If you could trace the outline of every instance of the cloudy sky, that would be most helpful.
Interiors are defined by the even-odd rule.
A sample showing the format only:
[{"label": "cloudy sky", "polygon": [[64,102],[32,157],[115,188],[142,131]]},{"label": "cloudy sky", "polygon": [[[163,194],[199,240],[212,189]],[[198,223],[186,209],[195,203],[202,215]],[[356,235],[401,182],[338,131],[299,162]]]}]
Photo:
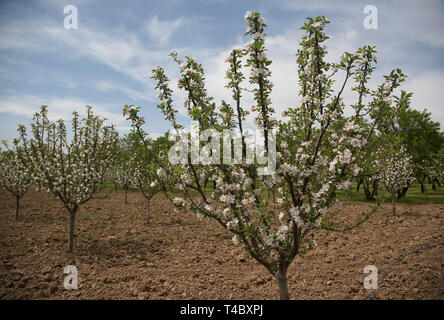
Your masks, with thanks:
[{"label": "cloudy sky", "polygon": [[[147,130],[155,135],[170,129],[155,106],[158,102],[153,88],[155,84],[150,78],[151,69],[158,65],[164,66],[171,81],[177,108],[182,112],[183,93],[177,91],[178,69],[167,53],[176,50],[181,57],[186,55],[198,58],[206,71],[208,92],[219,101],[223,99],[230,101],[231,93],[225,87],[225,58],[232,49],[240,47],[249,40],[244,35],[246,25],[243,16],[248,9],[263,13],[268,25],[266,43],[272,61],[272,79],[275,85],[271,98],[275,109],[279,112],[290,106],[299,104],[295,56],[302,32],[300,28],[306,17],[327,16],[331,21],[326,30],[330,37],[328,43],[328,59],[334,63],[344,51],[353,52],[364,44],[376,45],[378,52],[378,66],[370,85],[374,88],[391,69],[399,67],[409,76],[402,89],[413,92],[413,107],[419,110],[426,108],[432,113],[432,119],[441,123],[444,129],[444,107],[441,97],[444,81],[444,1],[358,0],[326,1],[272,0],[259,1],[225,0],[107,0],[39,0],[35,1],[0,1],[0,139],[11,139],[17,135],[17,124],[30,124],[32,116],[42,104],[48,105],[51,119],[70,119],[73,109],[84,114],[86,104],[93,106],[93,110],[115,124],[121,133],[127,133],[131,124],[122,117],[122,105],[134,104],[142,107],[142,113],[147,119]],[[64,29],[64,7],[72,4],[78,9],[78,30]],[[363,8],[368,5],[375,5],[378,11],[378,29],[366,30],[362,24],[366,16]],[[349,91],[345,96],[346,103],[355,103],[356,97]],[[184,114],[178,119],[187,126],[188,120]],[[251,105],[251,97],[245,96],[245,105]]]}]

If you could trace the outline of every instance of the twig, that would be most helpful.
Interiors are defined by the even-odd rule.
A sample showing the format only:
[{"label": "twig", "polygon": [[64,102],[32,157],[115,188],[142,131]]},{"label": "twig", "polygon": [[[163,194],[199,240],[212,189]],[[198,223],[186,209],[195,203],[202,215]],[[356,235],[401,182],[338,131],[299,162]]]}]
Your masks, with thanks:
[{"label": "twig", "polygon": [[[418,254],[422,251],[426,250],[427,249],[432,249],[438,246],[444,246],[444,240],[443,242],[437,243],[434,244],[430,243],[419,248],[414,249],[398,257],[388,268],[384,270],[384,273],[380,281],[378,281],[378,287],[384,281],[387,275],[391,270],[393,267],[399,263],[405,258],[410,255],[414,253]],[[368,297],[369,300],[374,300],[376,297],[376,290],[378,289],[374,289]]]},{"label": "twig", "polygon": [[250,90],[246,88],[239,87],[240,90],[250,92],[254,92],[254,90]]},{"label": "twig", "polygon": [[318,229],[323,229],[328,231],[339,232],[344,232],[349,231],[356,228],[363,223],[373,216],[373,215],[377,210],[379,208],[380,204],[379,204],[375,206],[368,212],[359,217],[358,218],[357,222],[353,225],[348,225],[341,229],[337,229],[333,227],[325,226],[317,228]]},{"label": "twig", "polygon": [[443,260],[441,256],[440,263],[441,278],[440,280],[437,287],[435,294],[435,298],[437,298],[440,288],[444,278],[443,267],[442,269],[443,264]]}]

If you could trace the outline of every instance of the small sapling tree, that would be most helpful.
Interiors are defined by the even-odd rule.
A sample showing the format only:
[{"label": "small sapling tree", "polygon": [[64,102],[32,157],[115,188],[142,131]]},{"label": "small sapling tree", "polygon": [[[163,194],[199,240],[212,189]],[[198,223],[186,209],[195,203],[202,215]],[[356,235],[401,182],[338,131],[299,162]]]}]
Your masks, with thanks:
[{"label": "small sapling tree", "polygon": [[32,128],[32,138],[28,140],[26,129],[23,125],[19,125],[20,138],[24,147],[24,154],[26,159],[30,164],[34,179],[39,188],[55,195],[63,204],[70,214],[69,227],[68,251],[72,253],[74,240],[74,226],[76,214],[80,206],[91,199],[97,190],[105,174],[114,160],[118,135],[113,126],[104,126],[104,119],[92,113],[91,107],[87,106],[87,117],[80,120],[77,112],[73,112],[72,127],[72,138],[68,140],[67,131],[64,121],[51,122],[48,118],[47,106],[42,106],[40,112],[34,114]]},{"label": "small sapling tree", "polygon": [[124,190],[124,202],[126,206],[128,204],[127,195],[129,189],[134,179],[134,168],[131,166],[129,161],[119,161],[115,166],[111,168],[110,172],[108,173],[108,177],[118,185]]},{"label": "small sapling tree", "polygon": [[108,171],[107,177],[112,180],[115,184],[117,190],[117,185],[121,187],[124,191],[124,202],[126,206],[128,204],[128,200],[127,195],[130,188],[134,180],[134,163],[130,162],[135,150],[134,151],[133,141],[131,140],[131,136],[125,136],[119,140],[119,145],[118,147],[116,160],[113,166],[109,172]]},{"label": "small sapling tree", "polygon": [[440,186],[443,184],[444,180],[444,149],[442,149],[438,151],[440,152],[435,153],[427,163],[425,163],[425,167],[427,168],[427,174],[429,178],[432,185],[433,190],[436,191],[436,185]]},{"label": "small sapling tree", "polygon": [[145,139],[146,145],[145,145],[136,133],[132,132],[121,140],[125,141],[127,152],[129,156],[129,160],[127,166],[131,168],[131,183],[137,187],[142,194],[146,201],[146,223],[150,224],[150,216],[151,200],[160,190],[161,185],[159,184],[159,180],[156,175],[156,171],[159,167],[155,164],[151,153],[147,148],[147,147],[158,155],[158,159],[164,158],[164,146],[160,143],[154,143],[147,135]]},{"label": "small sapling tree", "polygon": [[14,138],[14,148],[10,151],[6,142],[2,142],[7,150],[3,151],[0,147],[0,185],[7,189],[15,198],[16,204],[15,219],[18,220],[19,214],[19,208],[20,200],[27,191],[32,182],[31,176],[31,172],[29,164],[26,160],[24,161],[22,153],[23,153],[23,148],[19,146],[19,141]]},{"label": "small sapling tree", "polygon": [[379,181],[377,174],[379,172],[379,168],[375,164],[377,152],[373,150],[368,150],[366,156],[360,161],[359,166],[361,169],[357,177],[357,192],[362,187],[365,197],[367,201],[375,201],[378,193]]},{"label": "small sapling tree", "polygon": [[160,191],[160,185],[156,176],[156,168],[152,160],[150,162],[149,156],[144,152],[138,152],[133,158],[131,162],[134,168],[134,183],[138,188],[146,200],[147,204],[146,211],[146,223],[150,225],[150,215],[151,201],[154,196]]},{"label": "small sapling tree", "polygon": [[414,175],[412,158],[402,146],[396,150],[387,150],[384,152],[379,152],[380,160],[375,160],[375,165],[381,168],[377,176],[380,182],[387,190],[391,194],[392,202],[392,209],[393,215],[396,215],[396,204],[395,206],[397,192],[398,192],[410,184],[414,179]]}]

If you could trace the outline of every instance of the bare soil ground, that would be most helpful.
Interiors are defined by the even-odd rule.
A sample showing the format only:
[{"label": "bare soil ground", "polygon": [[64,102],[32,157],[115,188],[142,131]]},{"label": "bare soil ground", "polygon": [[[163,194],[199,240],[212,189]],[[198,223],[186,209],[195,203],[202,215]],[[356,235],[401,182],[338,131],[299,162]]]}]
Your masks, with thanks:
[{"label": "bare soil ground", "polygon": [[[0,189],[0,299],[277,299],[277,287],[272,277],[266,270],[231,241],[232,235],[214,221],[201,220],[184,212],[174,212],[171,204],[160,194],[153,199],[150,226],[145,223],[145,201],[139,193],[128,194],[129,204],[125,206],[122,192],[103,192],[82,207],[77,215],[74,253],[67,253],[68,215],[60,202],[47,193],[31,191],[21,200],[21,218],[15,222],[15,200],[9,193]],[[413,205],[399,204],[397,218],[391,215],[389,205],[383,205],[371,219],[352,231],[342,233],[321,231],[315,234],[317,246],[303,257],[296,257],[288,272],[291,299],[366,299],[369,293],[363,286],[363,268],[370,263],[378,267],[380,279],[384,270],[399,256],[414,248],[432,242],[436,243],[444,241],[444,205]],[[444,250],[442,246],[407,257],[391,271],[377,292],[377,299],[444,299],[444,282],[436,296],[436,290],[442,275]],[[342,222],[353,223],[358,215],[370,207],[365,203],[346,203],[340,216]],[[78,267],[79,290],[67,290],[63,288],[64,268],[67,264]]]}]

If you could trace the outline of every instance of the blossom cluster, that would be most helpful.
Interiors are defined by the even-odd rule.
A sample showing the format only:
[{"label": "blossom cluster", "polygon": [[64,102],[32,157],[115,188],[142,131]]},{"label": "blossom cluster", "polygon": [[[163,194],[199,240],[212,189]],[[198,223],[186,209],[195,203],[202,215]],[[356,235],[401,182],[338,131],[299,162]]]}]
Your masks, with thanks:
[{"label": "blossom cluster", "polygon": [[271,129],[277,124],[275,117],[273,117],[274,109],[271,104],[270,94],[274,84],[270,81],[271,73],[269,67],[272,61],[267,57],[265,45],[265,38],[266,34],[264,32],[266,26],[264,18],[258,13],[248,11],[245,15],[245,19],[248,24],[246,35],[251,35],[252,39],[246,43],[245,48],[247,57],[246,66],[250,67],[249,83],[257,86],[253,91],[256,104],[251,107],[251,112],[257,112],[258,114],[255,118],[255,122],[258,127],[266,130]]},{"label": "blossom cluster", "polygon": [[157,84],[155,88],[159,91],[158,97],[161,102],[157,107],[161,110],[164,115],[165,120],[171,121],[175,128],[180,128],[181,126],[176,121],[175,114],[179,111],[172,106],[173,101],[172,98],[172,90],[168,86],[169,80],[164,71],[161,67],[157,67],[152,70],[153,74],[151,78],[157,81]]},{"label": "blossom cluster", "polygon": [[[249,113],[249,111],[244,109],[241,105],[241,99],[242,95],[241,93],[242,89],[240,86],[245,77],[242,72],[242,59],[246,53],[246,50],[233,49],[230,54],[225,60],[229,65],[226,71],[226,77],[229,81],[226,87],[231,89],[233,93],[232,97],[236,104],[237,124],[241,133],[243,133],[243,129],[242,122]],[[233,116],[234,110],[224,100],[220,109],[222,116],[222,120],[226,122],[229,129],[235,127],[234,123],[231,123],[231,117]]]},{"label": "blossom cluster", "polygon": [[120,162],[118,163],[112,167],[107,174],[107,177],[116,183],[124,189],[127,190],[129,189],[131,185],[134,181],[134,168],[127,163],[125,162]]},{"label": "blossom cluster", "polygon": [[5,142],[6,150],[2,151],[0,147],[0,185],[4,187],[16,197],[21,198],[26,193],[32,182],[31,175],[31,169],[23,158],[23,149],[18,145],[18,141],[14,139],[14,149],[10,151]]},{"label": "blossom cluster", "polygon": [[32,127],[32,139],[28,140],[25,126],[19,126],[20,139],[24,147],[24,153],[32,171],[33,181],[37,188],[52,193],[63,202],[66,208],[71,211],[75,211],[81,204],[91,199],[115,158],[115,151],[118,135],[112,126],[104,126],[104,119],[94,115],[88,106],[87,111],[87,117],[79,121],[78,112],[73,112],[72,127],[72,140],[68,141],[66,127],[62,119],[54,123],[49,121],[46,106],[42,106],[40,111],[34,115]]},{"label": "blossom cluster", "polygon": [[156,167],[153,161],[149,161],[139,153],[133,156],[130,162],[133,169],[133,182],[138,188],[146,199],[151,199],[155,194],[159,192],[161,186],[158,180],[159,180],[156,173]]},{"label": "blossom cluster", "polygon": [[179,65],[181,76],[178,80],[178,88],[186,90],[188,94],[187,98],[184,101],[184,105],[192,119],[198,121],[203,130],[212,127],[215,123],[214,113],[215,105],[213,97],[208,96],[205,84],[204,70],[201,64],[198,63],[194,58],[186,57],[186,61],[183,61],[177,58],[177,53],[175,52],[170,54]]},{"label": "blossom cluster", "polygon": [[402,146],[398,151],[384,155],[380,155],[381,160],[375,160],[375,165],[381,168],[377,176],[380,181],[385,188],[391,193],[395,193],[401,190],[409,185],[414,179],[414,175],[412,158]]},{"label": "blossom cluster", "polygon": [[423,173],[425,177],[429,177],[433,184],[437,182],[441,184],[444,182],[444,152],[442,151],[430,157],[430,159],[425,159],[419,163],[419,172]]}]

